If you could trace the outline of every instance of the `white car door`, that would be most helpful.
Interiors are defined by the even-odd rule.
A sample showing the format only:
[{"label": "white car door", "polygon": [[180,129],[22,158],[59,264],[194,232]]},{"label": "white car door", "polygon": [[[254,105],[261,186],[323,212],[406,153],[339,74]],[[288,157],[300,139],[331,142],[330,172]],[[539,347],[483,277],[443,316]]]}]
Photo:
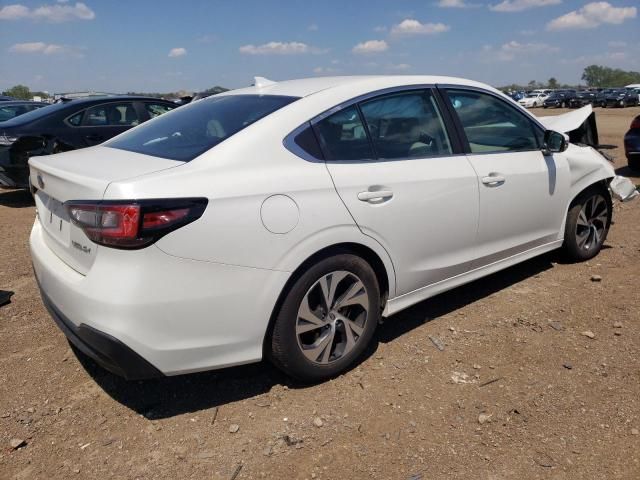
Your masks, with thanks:
[{"label": "white car door", "polygon": [[557,240],[565,217],[570,185],[568,164],[563,153],[544,156],[541,149],[545,131],[525,114],[494,94],[477,90],[447,89],[446,95],[468,143],[468,157],[479,178],[480,211],[477,256],[474,267],[483,266],[519,253]]},{"label": "white car door", "polygon": [[432,91],[425,88],[388,93],[347,107],[315,123],[314,127],[325,152],[326,163],[338,193],[362,232],[376,239],[388,252],[394,264],[397,281],[397,296],[467,271],[473,259],[478,222],[478,185],[475,173],[464,154],[456,153]]}]

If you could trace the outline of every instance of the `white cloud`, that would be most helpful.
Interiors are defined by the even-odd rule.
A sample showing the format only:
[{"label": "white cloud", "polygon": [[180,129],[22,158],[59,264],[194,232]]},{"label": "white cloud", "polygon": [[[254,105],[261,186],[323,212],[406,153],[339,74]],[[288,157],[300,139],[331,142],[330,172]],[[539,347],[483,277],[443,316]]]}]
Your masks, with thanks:
[{"label": "white cloud", "polygon": [[562,3],[562,0],[503,0],[502,2],[495,5],[489,5],[490,10],[500,12],[517,12],[533,8],[543,7]]},{"label": "white cloud", "polygon": [[405,63],[402,63],[398,64],[391,64],[386,67],[390,70],[400,71],[404,71],[408,70],[412,68],[412,65]]},{"label": "white cloud", "polygon": [[337,72],[338,72],[338,70],[334,68],[330,67],[323,67],[319,66],[321,67],[315,67],[312,72],[318,75],[324,75],[333,74]]},{"label": "white cloud", "polygon": [[469,4],[464,0],[439,0],[435,5],[442,8],[468,8],[476,6],[475,4]]},{"label": "white cloud", "polygon": [[574,10],[551,21],[547,25],[547,30],[583,29],[594,28],[602,24],[620,24],[626,20],[635,18],[637,14],[637,7],[615,7],[605,1],[589,3],[578,10]]},{"label": "white cloud", "polygon": [[15,44],[8,48],[8,51],[12,53],[25,54],[41,54],[48,55],[71,54],[77,57],[83,57],[82,48],[73,47],[55,44],[49,44],[42,42],[27,42],[25,43],[21,43]]},{"label": "white cloud", "polygon": [[312,47],[304,43],[298,42],[277,42],[273,41],[260,45],[255,45],[251,44],[242,46],[239,49],[240,53],[252,55],[290,55],[314,53],[324,53],[327,51]]},{"label": "white cloud", "polygon": [[59,23],[67,21],[80,20],[93,20],[96,14],[85,4],[79,1],[73,5],[64,4],[44,5],[32,9],[20,4],[8,5],[0,8],[0,20],[20,20],[27,19],[37,21],[44,21],[52,23]]},{"label": "white cloud", "polygon": [[544,43],[520,43],[516,41],[510,41],[497,48],[486,44],[482,49],[481,55],[481,59],[486,62],[508,62],[520,58],[530,57],[531,55],[553,53],[558,51],[559,49]]},{"label": "white cloud", "polygon": [[389,49],[387,42],[383,40],[369,40],[364,42],[359,43],[353,47],[352,52],[355,54],[363,54],[380,53],[385,51]]},{"label": "white cloud", "polygon": [[187,54],[187,50],[185,48],[181,47],[176,47],[178,48],[173,48],[169,51],[168,56],[169,57],[179,57],[183,56]]},{"label": "white cloud", "polygon": [[450,26],[440,23],[426,23],[424,24],[414,19],[406,19],[391,28],[391,33],[397,35],[430,35],[442,33],[450,30]]}]

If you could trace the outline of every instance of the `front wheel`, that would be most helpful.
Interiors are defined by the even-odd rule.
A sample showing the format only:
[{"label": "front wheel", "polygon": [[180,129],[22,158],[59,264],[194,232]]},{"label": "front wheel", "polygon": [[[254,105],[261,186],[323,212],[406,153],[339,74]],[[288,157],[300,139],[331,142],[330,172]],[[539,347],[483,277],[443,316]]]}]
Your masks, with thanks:
[{"label": "front wheel", "polygon": [[608,233],[612,217],[612,202],[609,193],[601,188],[593,187],[584,191],[573,201],[567,216],[563,248],[568,257],[573,261],[584,261],[595,257],[600,251]]},{"label": "front wheel", "polygon": [[369,264],[360,257],[349,254],[341,254],[323,259],[301,274],[289,290],[276,317],[271,338],[270,356],[275,365],[291,376],[305,382],[317,382],[330,378],[343,372],[356,362],[372,339],[381,315],[379,286],[375,273]]}]

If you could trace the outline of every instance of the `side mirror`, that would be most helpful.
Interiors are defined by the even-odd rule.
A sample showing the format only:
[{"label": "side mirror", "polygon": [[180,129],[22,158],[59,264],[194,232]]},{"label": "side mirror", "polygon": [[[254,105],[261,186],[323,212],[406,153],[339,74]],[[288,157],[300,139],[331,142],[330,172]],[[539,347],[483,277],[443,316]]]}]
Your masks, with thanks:
[{"label": "side mirror", "polygon": [[542,149],[543,154],[546,156],[556,153],[564,152],[568,147],[568,141],[565,135],[561,133],[550,130],[546,130],[544,136],[544,143]]}]

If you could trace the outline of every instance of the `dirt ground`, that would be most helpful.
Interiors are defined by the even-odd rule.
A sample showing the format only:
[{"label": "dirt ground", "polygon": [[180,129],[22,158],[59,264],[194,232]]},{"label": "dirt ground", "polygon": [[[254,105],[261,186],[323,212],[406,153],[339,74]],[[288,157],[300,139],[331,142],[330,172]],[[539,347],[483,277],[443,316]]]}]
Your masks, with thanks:
[{"label": "dirt ground", "polygon": [[[614,222],[604,249],[592,262],[565,265],[557,254],[546,255],[419,304],[387,320],[378,330],[376,345],[360,366],[333,381],[310,387],[296,385],[266,363],[221,371],[143,382],[125,382],[85,360],[79,361],[41,304],[31,268],[27,240],[35,212],[27,194],[0,191],[0,289],[15,291],[12,303],[0,308],[0,479],[120,478],[125,479],[422,479],[640,479],[640,202],[615,206]],[[623,109],[596,109],[602,144],[610,144],[619,172],[627,176],[621,138],[640,107]],[[11,439],[25,440],[26,446],[13,450]],[[442,340],[444,351],[438,350],[428,336]],[[562,113],[539,109],[538,115]]]}]

